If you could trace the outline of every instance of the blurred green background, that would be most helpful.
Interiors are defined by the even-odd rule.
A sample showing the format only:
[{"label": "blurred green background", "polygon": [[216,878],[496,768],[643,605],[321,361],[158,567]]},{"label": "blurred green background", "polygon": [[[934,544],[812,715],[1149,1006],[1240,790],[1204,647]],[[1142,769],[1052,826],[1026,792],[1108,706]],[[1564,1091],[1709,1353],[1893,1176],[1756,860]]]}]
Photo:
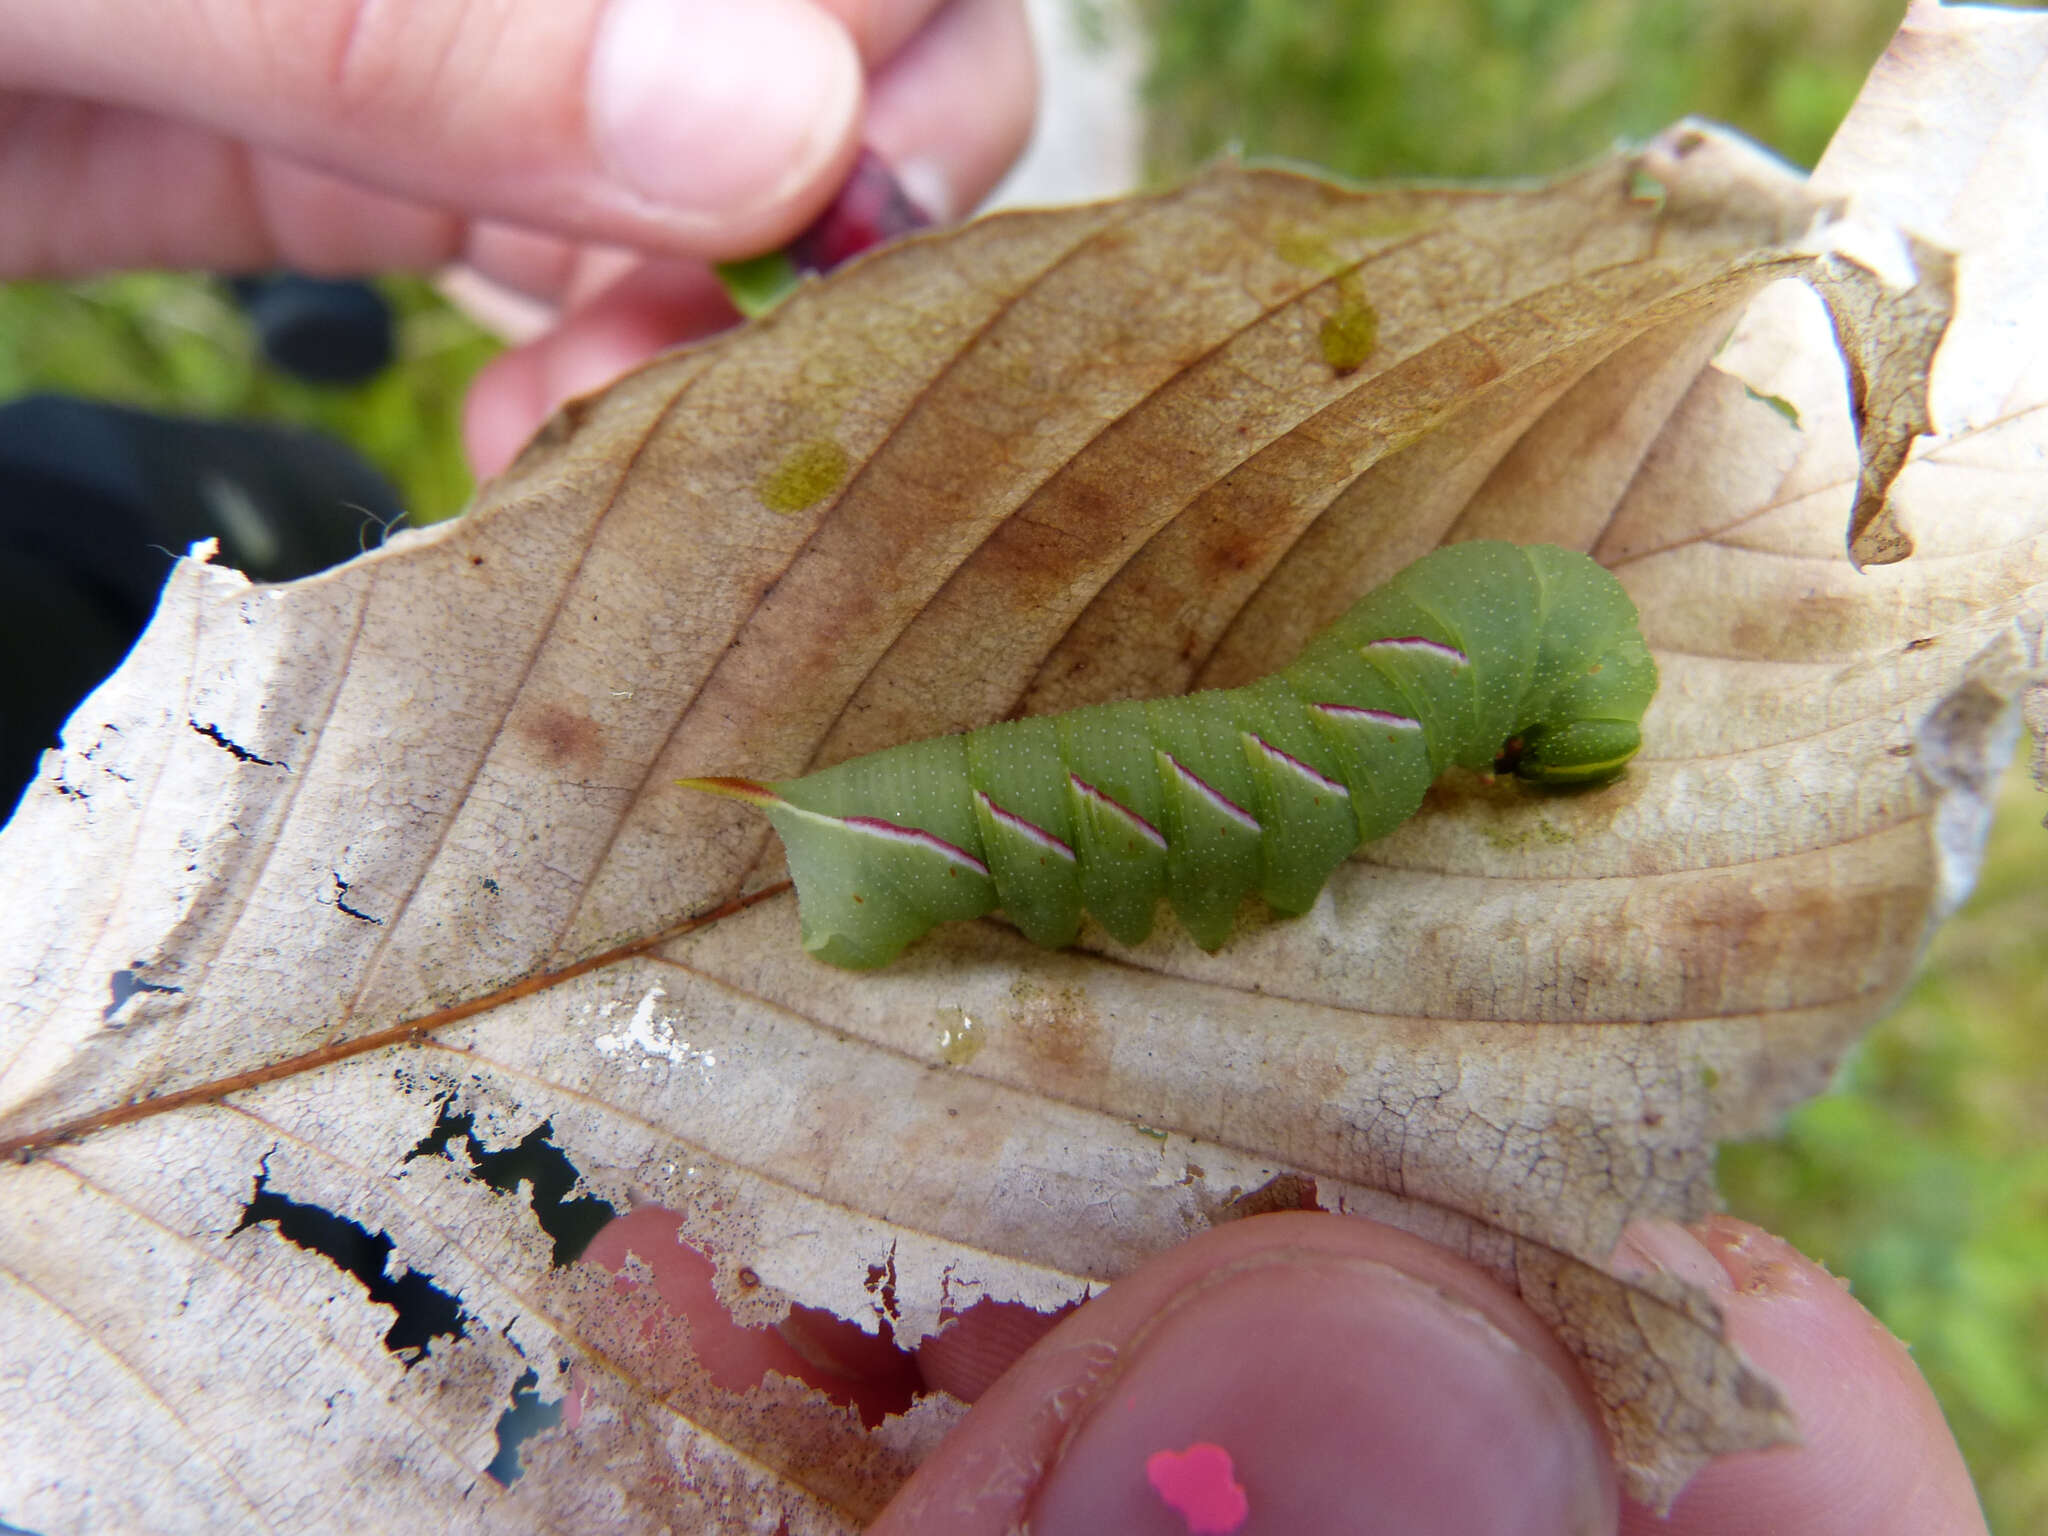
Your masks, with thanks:
[{"label": "blurred green background", "polygon": [[1424,7],[1343,0],[1135,0],[1155,47],[1147,158],[1156,171],[1175,174],[1235,145],[1248,154],[1296,157],[1357,176],[1497,177],[1559,170],[1691,113],[1729,122],[1803,166],[1813,164],[1905,10],[1902,0],[1443,0]]},{"label": "blurred green background", "polygon": [[[1825,1262],[1913,1348],[1962,1440],[1995,1529],[2006,1536],[2048,1531],[2048,1033],[2048,843],[2039,824],[2047,800],[2010,776],[1981,884],[1971,904],[1940,933],[1918,984],[1848,1064],[1839,1090],[1797,1112],[1777,1139],[1724,1150],[1722,1180],[1732,1210],[1783,1234]],[[1556,170],[1691,112],[1728,121],[1801,165],[1815,161],[1904,9],[1896,0],[1439,0],[1427,7],[1331,0],[1128,0],[1153,43],[1146,160],[1156,178],[1172,177],[1224,150],[1313,161],[1356,177],[1524,175]],[[145,273],[85,283],[0,285],[0,400],[34,390],[65,390],[172,412],[268,418],[324,427],[352,441],[397,484],[414,523],[454,515],[471,494],[457,436],[463,388],[495,346],[414,278],[385,281],[398,313],[399,364],[365,386],[323,390],[265,369],[243,317],[208,279]],[[1116,0],[1074,0],[1099,21],[1115,19]]]},{"label": "blurred green background", "polygon": [[411,523],[431,522],[459,513],[475,489],[458,436],[461,406],[469,378],[499,349],[419,278],[386,278],[379,283],[394,312],[395,364],[365,384],[338,388],[310,384],[266,365],[250,323],[221,284],[203,276],[138,272],[78,283],[0,283],[0,402],[39,390],[75,394],[172,414],[282,421],[326,430],[351,442],[396,485]]}]

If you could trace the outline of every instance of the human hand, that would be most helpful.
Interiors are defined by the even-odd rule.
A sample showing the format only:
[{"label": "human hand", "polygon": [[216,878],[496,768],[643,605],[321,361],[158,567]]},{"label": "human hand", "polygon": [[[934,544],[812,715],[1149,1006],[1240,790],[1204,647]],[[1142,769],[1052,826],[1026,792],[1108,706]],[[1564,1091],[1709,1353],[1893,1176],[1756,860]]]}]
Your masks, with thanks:
[{"label": "human hand", "polygon": [[[1000,1378],[871,1528],[872,1536],[1000,1536],[1028,1525],[1034,1536],[1301,1536],[1359,1532],[1702,1536],[1774,1530],[1816,1536],[1960,1536],[1986,1530],[1967,1473],[1934,1399],[1903,1348],[1824,1271],[1780,1240],[1733,1219],[1713,1218],[1689,1232],[1668,1223],[1640,1223],[1618,1257],[1624,1268],[1665,1270],[1711,1290],[1724,1308],[1732,1340],[1783,1387],[1799,1418],[1804,1445],[1718,1459],[1692,1482],[1667,1520],[1618,1498],[1604,1437],[1576,1366],[1532,1313],[1459,1258],[1370,1221],[1289,1213],[1225,1225],[1149,1262],[1057,1325]],[[1188,1514],[1169,1506],[1147,1469],[1153,1456],[1213,1444],[1230,1453],[1230,1477],[1202,1487],[1186,1462],[1158,1466],[1159,1481],[1180,1489]],[[942,1386],[953,1366],[931,1341],[919,1354],[928,1381]],[[989,1362],[970,1349],[964,1371],[978,1383]],[[1229,1480],[1243,1488],[1243,1518],[1230,1503]]]},{"label": "human hand", "polygon": [[0,0],[0,207],[0,278],[62,277],[135,266],[249,270],[280,265],[319,275],[464,264],[495,283],[542,301],[562,317],[545,335],[498,360],[475,384],[465,432],[479,472],[494,473],[560,399],[602,383],[654,351],[727,324],[733,313],[705,263],[773,249],[804,228],[831,199],[864,142],[890,164],[925,211],[944,219],[978,202],[1022,147],[1035,105],[1035,78],[1021,0],[405,0],[251,0],[211,5],[123,3],[119,0]]}]

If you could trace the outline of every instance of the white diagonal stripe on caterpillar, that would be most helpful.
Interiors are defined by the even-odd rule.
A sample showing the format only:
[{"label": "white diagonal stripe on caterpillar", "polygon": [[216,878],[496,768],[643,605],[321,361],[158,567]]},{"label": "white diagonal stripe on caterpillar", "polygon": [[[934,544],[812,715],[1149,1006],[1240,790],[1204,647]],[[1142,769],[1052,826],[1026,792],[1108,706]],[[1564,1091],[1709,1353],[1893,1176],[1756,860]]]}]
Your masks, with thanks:
[{"label": "white diagonal stripe on caterpillar", "polygon": [[1167,851],[1168,844],[1164,834],[1148,820],[1089,783],[1070,773],[1069,782],[1075,791],[1117,814],[1128,822],[1132,828],[1161,851]]},{"label": "white diagonal stripe on caterpillar", "polygon": [[1170,754],[1160,751],[1158,755],[1187,787],[1191,788],[1227,818],[1255,833],[1264,832],[1261,823],[1249,813],[1208,784]]},{"label": "white diagonal stripe on caterpillar", "polygon": [[975,790],[976,798],[992,818],[1069,863],[1075,862],[1076,856],[1074,849],[1062,839],[1022,817],[997,804],[985,792]]},{"label": "white diagonal stripe on caterpillar", "polygon": [[1251,732],[1243,732],[1242,739],[1263,754],[1277,765],[1292,770],[1313,787],[1349,799],[1350,791],[1345,785],[1324,775],[1311,766],[1276,747]]},{"label": "white diagonal stripe on caterpillar", "polygon": [[1405,731],[1421,731],[1423,727],[1418,719],[1387,711],[1332,703],[1315,703],[1312,708],[1332,718],[1368,723]]},{"label": "white diagonal stripe on caterpillar", "polygon": [[1465,652],[1454,646],[1422,636],[1385,637],[1369,642],[1360,648],[1362,653],[1369,655],[1376,650],[1436,659],[1458,668],[1469,666],[1470,660]]},{"label": "white diagonal stripe on caterpillar", "polygon": [[966,850],[923,829],[903,826],[876,818],[864,816],[834,818],[818,813],[806,813],[821,821],[837,820],[848,829],[885,840],[925,847],[985,878],[991,875],[985,863]]}]

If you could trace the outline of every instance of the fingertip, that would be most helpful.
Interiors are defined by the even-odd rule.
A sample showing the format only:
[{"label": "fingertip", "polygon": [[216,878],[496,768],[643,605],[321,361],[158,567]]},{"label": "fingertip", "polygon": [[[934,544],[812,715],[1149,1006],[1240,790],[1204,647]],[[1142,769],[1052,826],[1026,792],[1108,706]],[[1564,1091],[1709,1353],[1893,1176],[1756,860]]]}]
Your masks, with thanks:
[{"label": "fingertip", "polygon": [[937,222],[947,222],[972,210],[1000,180],[1029,143],[1038,107],[1038,72],[1030,28],[1019,0],[955,0],[906,46],[873,81],[864,129],[867,141],[893,167],[906,192]]},{"label": "fingertip", "polygon": [[539,363],[531,346],[505,352],[484,366],[473,379],[463,405],[462,440],[473,472],[479,483],[491,479],[507,467],[540,424],[550,408],[545,399]]},{"label": "fingertip", "polygon": [[592,149],[612,179],[626,211],[668,227],[710,258],[738,257],[773,248],[803,227],[823,206],[852,162],[864,97],[864,71],[854,42],[841,25],[805,0],[609,0],[594,37],[587,88]]},{"label": "fingertip", "polygon": [[1852,1297],[1846,1283],[1781,1239],[1731,1217],[1715,1216],[1686,1229],[1667,1222],[1635,1224],[1625,1242],[1633,1266],[1656,1268],[1711,1290],[1723,1311],[1729,1338],[1751,1364],[1777,1382],[1794,1408],[1802,1440],[1798,1445],[1724,1457],[1710,1464],[1688,1486],[1666,1519],[1636,1507],[1626,1512],[1622,1530],[1642,1536],[1704,1536],[1729,1530],[1781,1528],[1818,1536],[1974,1536],[1986,1529],[1970,1478],[1938,1405],[1905,1346]]},{"label": "fingertip", "polygon": [[479,479],[489,478],[508,466],[542,423],[567,400],[605,388],[622,374],[667,349],[704,337],[731,324],[738,318],[712,273],[696,263],[650,262],[641,265],[539,338],[500,355],[473,380],[464,413],[464,443]]},{"label": "fingertip", "polygon": [[1210,1278],[1172,1303],[1132,1341],[1126,1361],[1067,1441],[1032,1505],[1033,1527],[1050,1533],[1170,1531],[1176,1514],[1192,1529],[1235,1530],[1255,1509],[1263,1527],[1286,1531],[1392,1529],[1415,1533],[1486,1531],[1505,1536],[1578,1536],[1611,1527],[1614,1504],[1602,1444],[1562,1381],[1482,1315],[1414,1277],[1369,1259],[1292,1255]]},{"label": "fingertip", "polygon": [[1058,1326],[985,1396],[961,1430],[919,1473],[874,1531],[979,1536],[1028,1526],[1048,1536],[1094,1531],[1179,1536],[1191,1531],[1397,1529],[1413,1533],[1482,1530],[1513,1536],[1612,1530],[1617,1499],[1604,1437],[1570,1359],[1526,1309],[1460,1260],[1387,1228],[1336,1216],[1269,1216],[1218,1228],[1141,1268]]}]

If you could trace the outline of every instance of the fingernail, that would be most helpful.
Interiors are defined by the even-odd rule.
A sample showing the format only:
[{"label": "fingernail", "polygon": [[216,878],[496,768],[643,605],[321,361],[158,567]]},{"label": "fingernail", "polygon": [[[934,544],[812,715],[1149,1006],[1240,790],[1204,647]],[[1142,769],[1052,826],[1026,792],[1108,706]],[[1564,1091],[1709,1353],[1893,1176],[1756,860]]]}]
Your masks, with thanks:
[{"label": "fingernail", "polygon": [[1236,1531],[1385,1530],[1412,1534],[1483,1531],[1505,1536],[1583,1536],[1612,1527],[1615,1505],[1603,1444],[1568,1385],[1483,1316],[1427,1285],[1384,1265],[1299,1253],[1229,1272],[1184,1295],[1131,1345],[1120,1371],[1100,1388],[1042,1485],[1029,1522],[1035,1536],[1227,1536]]},{"label": "fingernail", "polygon": [[935,157],[921,156],[905,160],[895,168],[896,177],[903,194],[933,223],[949,223],[958,216],[957,200],[947,168]]},{"label": "fingernail", "polygon": [[[1788,1296],[1806,1292],[1826,1274],[1825,1266],[1804,1257],[1788,1241],[1731,1217],[1719,1215],[1706,1218],[1691,1230],[1724,1275],[1727,1287],[1748,1296]],[[1846,1281],[1837,1279],[1835,1283],[1846,1286]]]},{"label": "fingernail", "polygon": [[1661,1273],[1711,1292],[1727,1293],[1734,1288],[1728,1271],[1696,1233],[1664,1218],[1645,1218],[1630,1222],[1609,1266],[1618,1278],[1627,1279]]},{"label": "fingernail", "polygon": [[708,225],[771,206],[820,172],[847,135],[862,92],[860,62],[851,40],[823,11],[799,0],[611,0],[599,26],[589,71],[589,111],[594,148],[607,169],[629,194],[665,214]]}]

